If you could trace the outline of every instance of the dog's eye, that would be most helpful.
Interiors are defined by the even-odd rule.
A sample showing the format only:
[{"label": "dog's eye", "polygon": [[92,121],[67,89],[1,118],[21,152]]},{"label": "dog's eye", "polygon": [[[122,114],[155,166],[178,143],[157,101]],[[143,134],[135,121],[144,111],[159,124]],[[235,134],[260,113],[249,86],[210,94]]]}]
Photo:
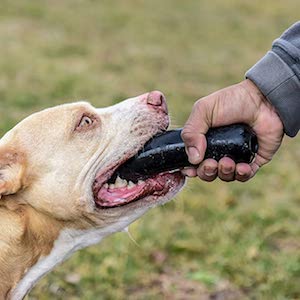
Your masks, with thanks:
[{"label": "dog's eye", "polygon": [[88,127],[92,125],[93,124],[93,120],[91,118],[87,116],[83,116],[77,128],[80,129]]}]

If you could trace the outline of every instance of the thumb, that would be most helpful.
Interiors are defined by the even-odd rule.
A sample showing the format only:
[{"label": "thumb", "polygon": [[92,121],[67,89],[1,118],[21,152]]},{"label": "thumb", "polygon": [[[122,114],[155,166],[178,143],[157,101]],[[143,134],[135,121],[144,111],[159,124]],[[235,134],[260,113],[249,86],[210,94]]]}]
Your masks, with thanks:
[{"label": "thumb", "polygon": [[212,115],[209,112],[209,107],[206,101],[198,100],[194,105],[191,113],[182,131],[181,136],[185,144],[188,157],[191,164],[199,164],[203,160],[207,146],[205,134],[208,130],[210,126],[211,122],[206,116]]}]

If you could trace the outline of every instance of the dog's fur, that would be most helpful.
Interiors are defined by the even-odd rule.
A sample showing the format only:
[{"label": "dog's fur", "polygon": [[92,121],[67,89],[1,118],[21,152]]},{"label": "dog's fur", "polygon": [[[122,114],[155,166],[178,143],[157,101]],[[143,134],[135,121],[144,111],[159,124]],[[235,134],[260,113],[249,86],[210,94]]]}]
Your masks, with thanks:
[{"label": "dog's fur", "polygon": [[[151,97],[157,97],[157,92],[136,97],[107,108],[97,109],[84,102],[63,105],[48,109],[30,116],[21,122],[4,136],[0,141],[0,292],[0,299],[23,299],[39,279],[71,255],[75,251],[96,243],[109,234],[122,230],[152,207],[167,201],[175,195],[184,183],[183,175],[177,176],[164,195],[147,197],[120,207],[104,209],[96,205],[93,189],[95,178],[103,184],[119,164],[135,154],[149,138],[168,127],[169,120],[165,102],[157,103]],[[92,122],[84,123],[85,116]]]}]

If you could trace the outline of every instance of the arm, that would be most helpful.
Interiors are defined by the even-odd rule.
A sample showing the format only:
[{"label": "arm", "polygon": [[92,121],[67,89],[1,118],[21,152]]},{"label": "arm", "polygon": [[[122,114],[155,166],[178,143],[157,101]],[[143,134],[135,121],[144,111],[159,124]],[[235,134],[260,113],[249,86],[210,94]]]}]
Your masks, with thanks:
[{"label": "arm", "polygon": [[190,162],[194,164],[200,163],[203,159],[206,147],[205,134],[209,128],[240,122],[248,123],[257,132],[259,143],[259,152],[254,162],[250,164],[236,164],[228,158],[224,158],[219,162],[209,159],[201,163],[198,169],[185,169],[185,174],[192,177],[197,176],[206,181],[213,181],[217,176],[226,181],[236,180],[245,181],[255,175],[259,168],[270,161],[280,146],[283,134],[283,127],[286,134],[290,136],[295,136],[300,128],[300,21],[286,31],[279,39],[275,40],[271,51],[246,73],[246,80],[238,84],[216,92],[197,101],[187,122],[182,133],[182,137],[185,143]]},{"label": "arm", "polygon": [[298,22],[284,32],[281,37],[273,42],[272,50],[268,52],[265,56],[246,73],[246,77],[250,79],[260,90],[268,100],[272,103],[280,117],[281,121],[283,122],[285,133],[290,136],[295,136],[298,132],[300,128],[300,42],[300,22]]}]

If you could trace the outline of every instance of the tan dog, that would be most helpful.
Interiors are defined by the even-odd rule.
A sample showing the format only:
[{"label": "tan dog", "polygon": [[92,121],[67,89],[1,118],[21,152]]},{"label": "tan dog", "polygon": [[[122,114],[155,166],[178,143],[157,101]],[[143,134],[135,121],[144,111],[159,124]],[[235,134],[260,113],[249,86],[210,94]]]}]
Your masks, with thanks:
[{"label": "tan dog", "polygon": [[170,200],[184,184],[184,178],[179,172],[161,174],[135,184],[118,179],[115,184],[108,185],[107,182],[118,166],[132,156],[154,135],[167,129],[169,122],[165,97],[159,92],[151,92],[107,108],[97,109],[84,102],[62,105],[31,115],[6,134],[0,141],[0,299],[23,299],[41,277],[46,274],[76,251],[100,241],[107,235],[122,230],[152,207]]}]

